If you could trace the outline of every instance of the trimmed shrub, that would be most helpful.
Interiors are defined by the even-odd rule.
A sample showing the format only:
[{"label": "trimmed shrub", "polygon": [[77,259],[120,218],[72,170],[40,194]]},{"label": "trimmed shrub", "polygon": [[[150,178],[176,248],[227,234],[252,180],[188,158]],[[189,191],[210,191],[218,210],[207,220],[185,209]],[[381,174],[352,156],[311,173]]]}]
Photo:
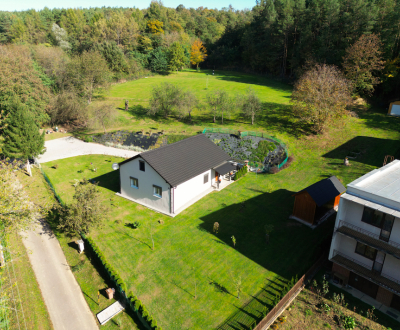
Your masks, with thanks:
[{"label": "trimmed shrub", "polygon": [[152,328],[153,329],[157,329],[158,327],[157,326],[157,322],[153,319],[150,324],[150,325]]},{"label": "trimmed shrub", "polygon": [[142,308],[142,304],[140,300],[139,299],[135,301],[134,306],[134,307],[137,311],[141,309]]}]

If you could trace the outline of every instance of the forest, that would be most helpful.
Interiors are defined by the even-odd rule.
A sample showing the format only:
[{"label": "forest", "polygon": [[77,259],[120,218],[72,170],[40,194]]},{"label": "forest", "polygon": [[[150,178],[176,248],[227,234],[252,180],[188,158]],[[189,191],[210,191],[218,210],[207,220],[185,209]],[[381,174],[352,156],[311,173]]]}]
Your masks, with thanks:
[{"label": "forest", "polygon": [[[367,80],[359,76],[365,74],[359,67],[363,66],[363,57],[375,56],[375,67],[369,66],[368,73],[375,82],[368,88],[361,88],[355,91],[362,96],[371,96],[383,105],[400,93],[400,0],[259,0],[252,9],[236,10],[231,7],[219,10],[200,7],[196,9],[180,5],[176,8],[165,7],[161,1],[153,1],[147,9],[127,8],[52,9],[32,10],[17,12],[0,12],[0,108],[7,113],[12,108],[29,107],[29,114],[39,126],[46,123],[80,122],[84,127],[88,119],[81,110],[90,103],[94,94],[106,89],[113,83],[140,78],[154,74],[165,74],[191,66],[219,70],[236,70],[271,76],[289,82],[295,82],[310,65],[319,64],[334,65],[340,70],[346,69],[346,61],[351,62],[354,79]],[[357,53],[357,41],[373,36],[368,42],[363,44],[364,50]],[[372,41],[375,49],[372,55],[367,53]],[[356,49],[352,58],[347,55],[352,47]]]}]

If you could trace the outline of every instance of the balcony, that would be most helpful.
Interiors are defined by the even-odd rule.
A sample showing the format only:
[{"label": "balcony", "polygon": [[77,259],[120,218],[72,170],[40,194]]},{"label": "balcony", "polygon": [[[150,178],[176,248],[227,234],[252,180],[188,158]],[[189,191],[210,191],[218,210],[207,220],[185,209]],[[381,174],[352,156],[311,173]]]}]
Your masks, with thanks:
[{"label": "balcony", "polygon": [[362,243],[370,246],[376,249],[391,255],[400,260],[400,244],[390,240],[387,242],[380,239],[378,235],[359,227],[342,220],[339,221],[339,226],[335,231],[352,238]]},{"label": "balcony", "polygon": [[383,273],[380,274],[372,269],[372,267],[365,264],[341,252],[334,250],[332,259],[330,260],[361,276],[399,295],[400,293],[400,281],[393,278]]}]

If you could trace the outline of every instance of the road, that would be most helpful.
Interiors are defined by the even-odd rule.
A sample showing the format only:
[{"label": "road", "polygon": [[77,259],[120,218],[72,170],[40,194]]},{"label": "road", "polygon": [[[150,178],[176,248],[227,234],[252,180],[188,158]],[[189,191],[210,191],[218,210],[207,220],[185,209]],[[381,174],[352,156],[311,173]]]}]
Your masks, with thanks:
[{"label": "road", "polygon": [[27,250],[30,261],[38,282],[53,325],[55,330],[69,330],[73,329],[98,330],[97,323],[86,302],[79,286],[70,270],[65,257],[57,239],[53,234],[47,223],[42,219],[31,231],[21,234],[24,236],[23,242]]}]

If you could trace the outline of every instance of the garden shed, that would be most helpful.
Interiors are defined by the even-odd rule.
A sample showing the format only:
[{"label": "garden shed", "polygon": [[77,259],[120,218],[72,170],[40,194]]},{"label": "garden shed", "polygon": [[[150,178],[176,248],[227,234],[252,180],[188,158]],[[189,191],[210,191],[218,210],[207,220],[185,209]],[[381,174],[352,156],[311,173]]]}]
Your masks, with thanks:
[{"label": "garden shed", "polygon": [[327,218],[334,212],[337,211],[341,194],[347,190],[334,175],[330,177],[322,180],[315,183],[299,192],[294,194],[295,198],[293,213],[290,218],[301,221],[301,222],[314,227]]},{"label": "garden shed", "polygon": [[400,116],[400,99],[399,101],[395,101],[390,103],[389,108],[388,114],[394,116]]},{"label": "garden shed", "polygon": [[155,149],[141,153],[120,163],[119,162],[120,180],[120,191],[117,195],[140,204],[167,215],[174,216],[210,192],[214,190],[215,180],[226,173],[236,170],[236,164],[230,162],[231,157],[204,135],[201,134]]}]

